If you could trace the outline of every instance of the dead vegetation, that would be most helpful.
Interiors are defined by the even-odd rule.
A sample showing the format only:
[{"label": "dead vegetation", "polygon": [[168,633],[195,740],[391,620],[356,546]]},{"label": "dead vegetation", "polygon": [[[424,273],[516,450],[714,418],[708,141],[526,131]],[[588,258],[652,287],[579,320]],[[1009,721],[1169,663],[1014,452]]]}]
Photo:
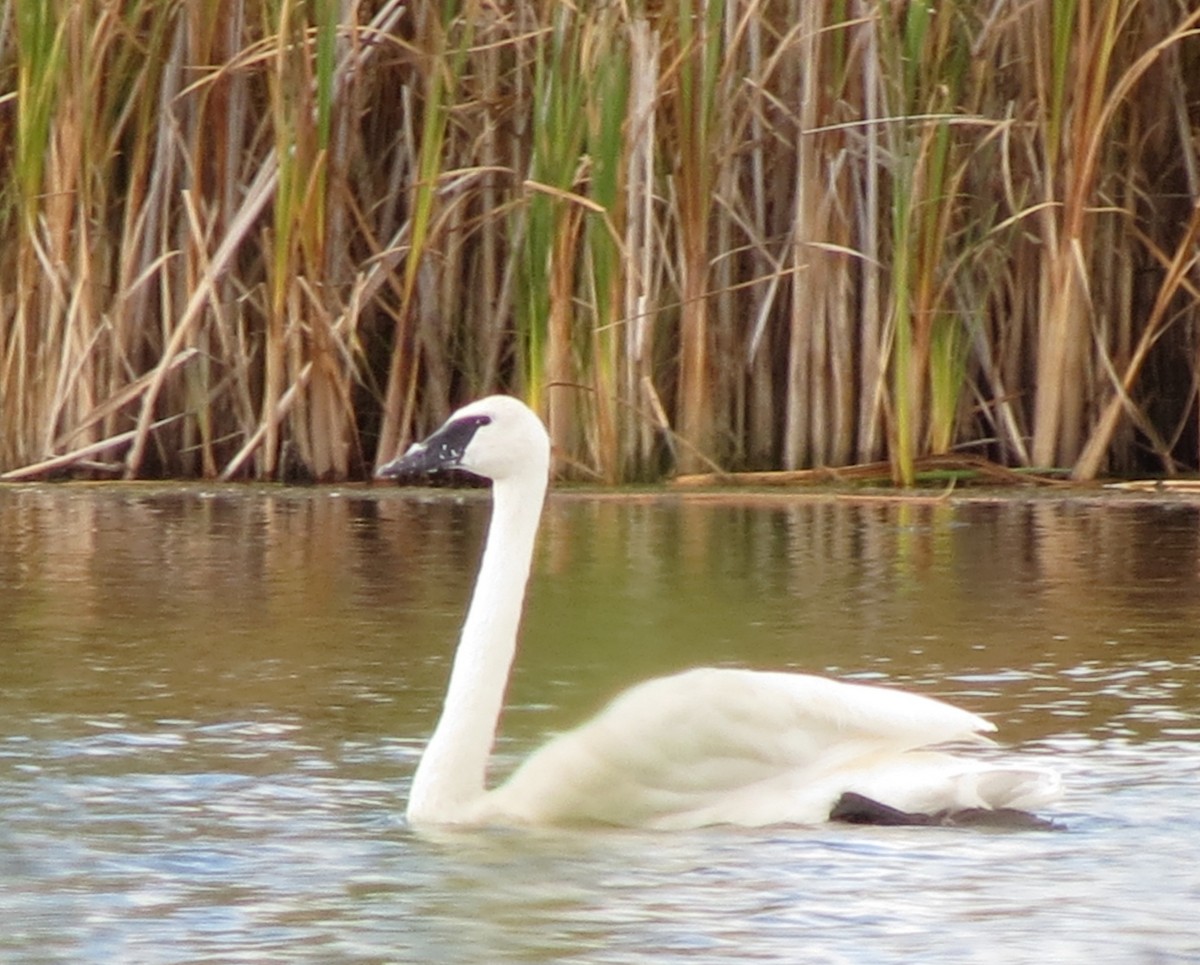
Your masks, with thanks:
[{"label": "dead vegetation", "polygon": [[0,471],[7,479],[52,473],[330,479],[360,476],[464,400],[499,388],[525,395],[546,415],[564,473],[616,483],[678,471],[791,470],[884,462],[893,481],[913,483],[925,458],[955,453],[1013,468],[1057,467],[1082,480],[1137,470],[1172,475],[1199,466],[1200,12],[1184,0],[1077,0],[1071,3],[697,0],[618,4],[269,0],[83,0],[0,0]]}]

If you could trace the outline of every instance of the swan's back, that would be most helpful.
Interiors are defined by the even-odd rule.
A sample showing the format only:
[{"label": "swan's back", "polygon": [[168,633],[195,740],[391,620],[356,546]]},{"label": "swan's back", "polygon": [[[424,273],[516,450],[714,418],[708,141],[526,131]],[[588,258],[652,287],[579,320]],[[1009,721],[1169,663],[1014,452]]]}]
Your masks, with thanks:
[{"label": "swan's back", "polygon": [[[915,752],[930,745],[961,741],[988,742],[983,734],[995,728],[980,717],[937,700],[905,692],[797,674],[716,668],[701,668],[647,681],[624,692],[587,724],[557,737],[525,761],[508,781],[483,799],[480,820],[542,824],[598,822],[641,827],[680,828],[724,823],[750,825],[823,822],[843,792],[857,792],[901,810],[927,812],[975,807],[1022,806],[1039,771],[996,770],[934,752]],[[990,802],[980,798],[979,777],[991,773]]]}]

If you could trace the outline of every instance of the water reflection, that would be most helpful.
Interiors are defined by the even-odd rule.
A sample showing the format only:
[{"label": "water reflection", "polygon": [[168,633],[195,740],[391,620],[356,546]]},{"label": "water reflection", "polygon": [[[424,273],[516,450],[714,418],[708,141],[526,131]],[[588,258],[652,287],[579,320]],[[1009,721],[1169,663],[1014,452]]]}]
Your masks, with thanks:
[{"label": "water reflection", "polygon": [[434,718],[487,517],[485,495],[313,489],[107,486],[0,489],[0,897],[0,958],[24,961],[689,961],[1174,961],[1200,958],[1193,918],[1200,880],[1188,850],[1200,829],[1194,794],[1200,775],[1200,676],[1197,507],[1182,502],[901,502],[760,498],[738,501],[555,495],[549,508],[497,767],[508,768],[549,731],[581,719],[614,691],[640,678],[700,662],[795,668],[887,681],[954,698],[995,718],[1024,755],[1053,757],[1070,783],[1064,835],[823,828],[688,833],[486,834],[417,839],[400,822],[407,780]]}]

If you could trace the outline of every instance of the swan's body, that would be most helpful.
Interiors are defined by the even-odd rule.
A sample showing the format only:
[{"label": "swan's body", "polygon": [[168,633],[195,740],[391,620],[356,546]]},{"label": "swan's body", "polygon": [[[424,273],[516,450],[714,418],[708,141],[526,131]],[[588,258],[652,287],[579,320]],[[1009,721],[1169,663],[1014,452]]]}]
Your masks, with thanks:
[{"label": "swan's body", "polygon": [[553,825],[589,823],[668,829],[727,824],[815,823],[826,820],[847,794],[907,818],[994,809],[1029,809],[1056,799],[1060,793],[1057,775],[1037,769],[1003,767],[927,749],[934,745],[964,741],[985,742],[994,725],[969,712],[925,696],[799,674],[705,667],[647,681],[626,690],[589,722],[555,738],[526,759],[504,784],[487,791],[486,772],[516,645],[518,628],[549,471],[549,441],[540,420],[522,402],[496,395],[458,410],[436,434],[378,472],[385,477],[458,467],[492,479],[494,509],[480,570],[456,655],[441,718],[415,773],[406,817],[414,824],[495,825]]}]

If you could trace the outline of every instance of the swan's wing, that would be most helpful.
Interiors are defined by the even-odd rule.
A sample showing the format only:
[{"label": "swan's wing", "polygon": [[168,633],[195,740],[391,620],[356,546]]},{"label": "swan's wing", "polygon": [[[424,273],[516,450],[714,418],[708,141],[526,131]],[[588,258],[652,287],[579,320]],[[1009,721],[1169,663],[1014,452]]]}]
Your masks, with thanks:
[{"label": "swan's wing", "polygon": [[895,690],[797,674],[706,668],[647,681],[623,693],[588,723],[551,741],[523,763],[507,782],[488,795],[481,806],[492,814],[530,823],[599,822],[639,826],[680,827],[714,823],[758,824],[823,821],[836,798],[860,776],[913,749],[954,741],[979,740],[995,726],[975,715],[931,698]]}]

